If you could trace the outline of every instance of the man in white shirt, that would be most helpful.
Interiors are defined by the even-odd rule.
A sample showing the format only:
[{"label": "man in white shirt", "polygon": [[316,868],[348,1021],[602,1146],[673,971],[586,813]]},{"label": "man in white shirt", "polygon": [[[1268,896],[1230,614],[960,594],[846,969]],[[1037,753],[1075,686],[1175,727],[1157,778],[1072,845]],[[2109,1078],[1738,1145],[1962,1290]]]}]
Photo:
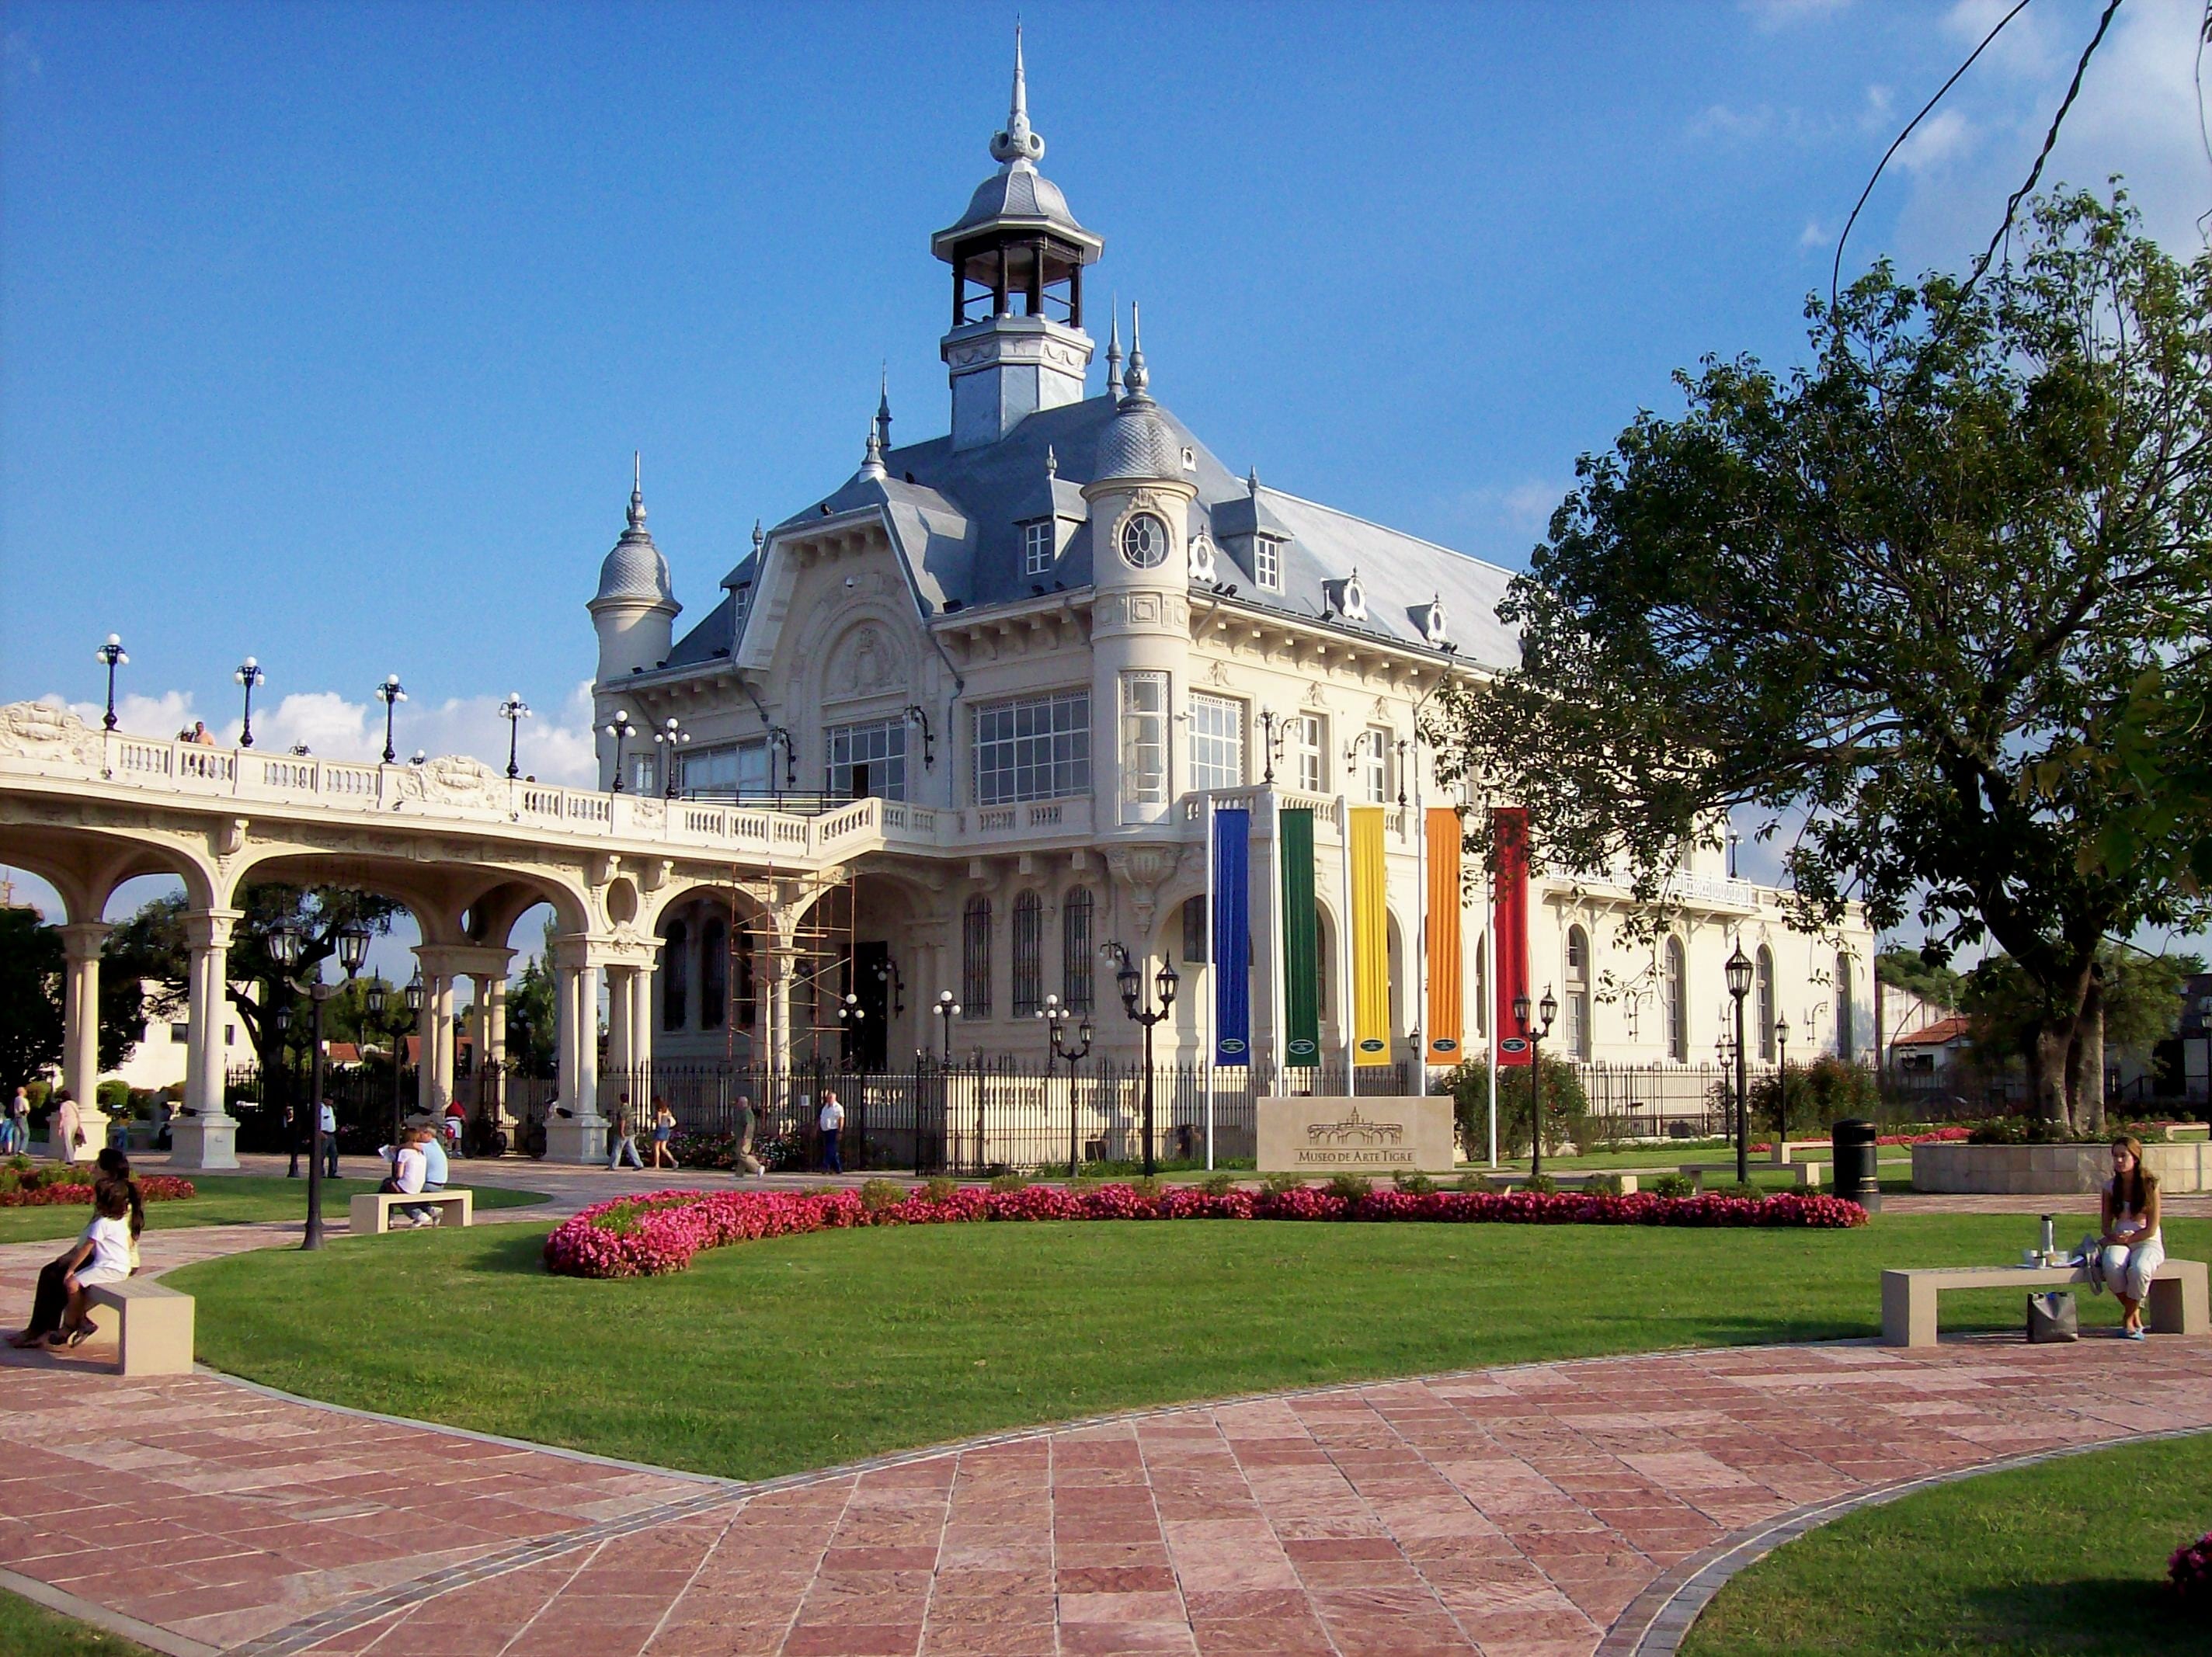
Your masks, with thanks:
[{"label": "man in white shirt", "polygon": [[325,1160],[325,1177],[334,1179],[339,1175],[339,1164],[336,1119],[333,1107],[326,1101],[320,1106],[320,1120]]},{"label": "man in white shirt", "polygon": [[842,1173],[840,1143],[845,1113],[834,1090],[824,1090],[817,1122],[821,1140],[821,1164],[823,1171]]}]

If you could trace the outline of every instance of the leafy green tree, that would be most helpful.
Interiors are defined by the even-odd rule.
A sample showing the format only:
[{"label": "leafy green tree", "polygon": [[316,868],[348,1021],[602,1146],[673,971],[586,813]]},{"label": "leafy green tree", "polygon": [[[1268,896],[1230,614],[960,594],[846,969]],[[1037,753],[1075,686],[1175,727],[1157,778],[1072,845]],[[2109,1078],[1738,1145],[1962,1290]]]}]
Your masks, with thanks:
[{"label": "leafy green tree", "polygon": [[1957,1010],[1963,982],[1962,976],[1939,960],[1930,960],[1926,950],[1891,947],[1878,950],[1875,963],[1875,974],[1880,982],[1917,996],[1932,1005]]},{"label": "leafy green tree", "polygon": [[549,964],[553,954],[554,923],[549,920],[545,928],[544,950],[538,958],[527,961],[508,991],[506,1031],[508,1063],[518,1074],[547,1077],[554,1074],[557,1062],[555,975]]},{"label": "leafy green tree", "polygon": [[[64,941],[58,928],[46,924],[33,909],[0,907],[0,1086],[9,1093],[61,1066],[65,1028]],[[99,1010],[98,1062],[102,1071],[117,1068],[127,1060],[141,1038],[146,1018],[164,1014],[158,999],[149,1007],[128,961],[118,970],[112,956],[103,962]]]},{"label": "leafy green tree", "polygon": [[2194,725],[2212,616],[2212,252],[2182,266],[2148,240],[2118,194],[2039,202],[2021,264],[1968,284],[1939,273],[1909,285],[1878,268],[1830,306],[1810,302],[1815,361],[1780,378],[1747,357],[1678,376],[1689,407],[1680,419],[1643,413],[1607,453],[1581,459],[1577,482],[1501,610],[1522,633],[1519,669],[1443,695],[1430,732],[1453,768],[1529,810],[1538,859],[1577,873],[1626,866],[1641,899],[1656,905],[1684,841],[1711,839],[1729,812],[1752,814],[1764,839],[1796,822],[1784,859],[1801,929],[1832,928],[1856,905],[1881,930],[1914,913],[1942,948],[1993,938],[2039,992],[2029,1065],[2043,1114],[2099,1110],[2101,944],[2148,923],[2188,926],[2207,915],[2212,858],[2205,793],[2185,756],[2147,756]]},{"label": "leafy green tree", "polygon": [[[1569,1143],[1587,1148],[1590,1115],[1588,1097],[1577,1067],[1571,1062],[1547,1053],[1541,1057],[1546,1150],[1547,1154]],[[1465,1061],[1453,1070],[1448,1080],[1462,1144],[1472,1154],[1486,1150],[1488,1131],[1488,1065],[1484,1059]],[[1504,1066],[1498,1079],[1498,1132],[1500,1153],[1514,1158],[1528,1154],[1532,1144],[1531,1065]]]},{"label": "leafy green tree", "polygon": [[[2097,962],[2102,1019],[2094,1041],[2081,1043],[2078,1063],[2094,1065],[2101,1076],[2106,1045],[2146,1049],[2175,1034],[2181,1009],[2180,997],[2185,980],[2202,966],[2196,955],[2156,956],[2125,946],[2108,945],[2100,950]],[[1969,1020],[1975,1056],[1992,1066],[2032,1057],[2036,1034],[2050,1016],[2048,997],[2009,956],[1995,954],[1965,976],[1960,1006]],[[2103,1123],[2101,1089],[2081,1089],[2085,1107],[2074,1124],[2083,1132],[2095,1132]]]}]

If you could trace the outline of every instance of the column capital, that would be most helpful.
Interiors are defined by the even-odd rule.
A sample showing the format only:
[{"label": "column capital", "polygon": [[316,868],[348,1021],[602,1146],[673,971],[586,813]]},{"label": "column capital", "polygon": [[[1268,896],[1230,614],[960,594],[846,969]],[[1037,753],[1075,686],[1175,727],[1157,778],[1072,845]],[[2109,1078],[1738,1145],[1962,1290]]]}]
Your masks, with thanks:
[{"label": "column capital", "polygon": [[417,944],[413,950],[426,976],[459,977],[466,976],[505,978],[517,951],[511,947],[479,944],[452,945]]},{"label": "column capital", "polygon": [[101,920],[68,923],[57,928],[64,941],[65,962],[74,965],[98,958],[102,945],[112,930],[111,923]]},{"label": "column capital", "polygon": [[211,909],[188,913],[183,917],[188,945],[193,950],[227,949],[233,940],[237,923],[243,918],[243,910]]}]

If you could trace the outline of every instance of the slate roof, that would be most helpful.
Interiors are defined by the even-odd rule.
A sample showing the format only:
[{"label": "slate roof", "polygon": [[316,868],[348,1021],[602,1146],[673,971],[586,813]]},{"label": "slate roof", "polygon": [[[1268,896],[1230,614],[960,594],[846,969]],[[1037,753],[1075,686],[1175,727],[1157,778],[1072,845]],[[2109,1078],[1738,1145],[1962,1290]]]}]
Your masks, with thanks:
[{"label": "slate roof", "polygon": [[[1182,476],[1198,488],[1190,528],[1208,530],[1220,549],[1218,578],[1238,586],[1238,602],[1425,650],[1421,620],[1432,598],[1440,598],[1447,615],[1446,635],[1462,660],[1497,668],[1518,662],[1517,641],[1495,615],[1511,572],[1474,557],[1261,484],[1256,510],[1245,479],[1234,475],[1168,408],[1157,411],[1193,462]],[[1030,598],[1033,588],[1081,590],[1091,583],[1090,537],[1074,534],[1054,568],[1042,579],[1023,574],[1021,526],[1050,510],[1065,518],[1085,515],[1079,487],[1095,476],[1101,436],[1119,405],[1105,395],[1030,415],[996,443],[954,451],[948,435],[887,451],[882,479],[860,473],[775,526],[778,531],[847,512],[884,506],[918,592],[934,614],[953,600],[965,611]],[[733,646],[728,597],[676,645],[668,665],[710,661]],[[1280,593],[1259,590],[1250,567],[1248,535],[1255,524],[1291,535],[1283,549]],[[1366,595],[1367,619],[1355,622],[1328,610],[1324,583],[1341,583],[1357,570]],[[726,589],[755,579],[750,554],[723,578]],[[1056,458],[1057,476],[1048,478],[1047,449]]]}]

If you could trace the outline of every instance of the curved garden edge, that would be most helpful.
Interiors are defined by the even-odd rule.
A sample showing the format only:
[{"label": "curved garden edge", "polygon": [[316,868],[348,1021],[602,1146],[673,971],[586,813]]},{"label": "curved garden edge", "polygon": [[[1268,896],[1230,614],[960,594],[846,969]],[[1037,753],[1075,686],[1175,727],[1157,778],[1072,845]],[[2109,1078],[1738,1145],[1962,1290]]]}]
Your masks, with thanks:
[{"label": "curved garden edge", "polygon": [[2212,1428],[2195,1427],[2148,1433],[2129,1431],[2116,1438],[2071,1444],[1893,1482],[1809,1504],[1744,1527],[1663,1572],[1616,1619],[1593,1657],[1673,1657],[1698,1617],[1733,1577],[1797,1538],[1863,1508],[1882,1506],[1939,1486],[2112,1448],[2118,1444],[2191,1438],[2212,1434]]},{"label": "curved garden edge", "polygon": [[1376,1191],[1355,1199],[1306,1187],[1280,1192],[1206,1192],[1176,1187],[1149,1195],[1126,1183],[1087,1190],[1042,1186],[1007,1192],[963,1187],[940,1198],[919,1190],[894,1201],[872,1201],[851,1189],[809,1193],[671,1189],[595,1204],[565,1220],[547,1236],[544,1258],[550,1272],[594,1278],[629,1278],[682,1271],[704,1250],[772,1237],[876,1225],[1038,1221],[1252,1220],[1370,1223],[1576,1224],[1840,1229],[1866,1224],[1866,1211],[1857,1204],[1823,1195],[1786,1193],[1767,1198],[1468,1192]]}]

